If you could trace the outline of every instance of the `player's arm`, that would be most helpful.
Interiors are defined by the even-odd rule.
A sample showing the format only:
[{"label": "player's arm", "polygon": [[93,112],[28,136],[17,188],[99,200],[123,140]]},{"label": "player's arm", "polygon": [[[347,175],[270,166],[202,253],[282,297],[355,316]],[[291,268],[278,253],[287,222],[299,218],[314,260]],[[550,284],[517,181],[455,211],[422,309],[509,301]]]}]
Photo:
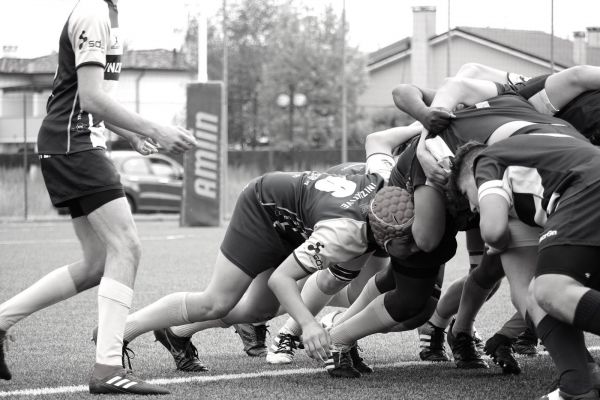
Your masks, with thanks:
[{"label": "player's arm", "polygon": [[422,127],[420,123],[416,122],[406,127],[397,127],[372,133],[367,136],[365,141],[366,161],[366,173],[377,173],[383,177],[386,182],[388,181],[395,162],[394,158],[392,154],[394,148],[402,144],[420,133]]},{"label": "player's arm", "polygon": [[489,194],[479,199],[480,221],[480,227],[482,238],[489,248],[488,253],[495,254],[502,252],[508,245],[510,237],[508,225],[508,221],[509,203],[505,197],[499,194]]},{"label": "player's arm", "polygon": [[196,142],[191,133],[181,127],[158,124],[145,118],[138,114],[130,111],[109,96],[102,87],[104,76],[104,68],[96,64],[81,65],[77,70],[79,100],[82,109],[93,114],[95,118],[103,120],[110,125],[118,127],[152,139],[169,151],[176,152],[183,152],[195,146]]},{"label": "player's arm", "polygon": [[547,79],[545,83],[545,90],[550,104],[546,104],[546,110],[537,110],[546,113],[555,113],[577,96],[586,91],[600,89],[600,67],[584,65],[575,66],[551,75]]},{"label": "player's arm", "polygon": [[392,154],[393,149],[401,145],[420,133],[422,129],[422,125],[418,121],[408,126],[400,127],[396,127],[371,133],[365,138],[365,150],[367,159],[372,155],[377,153]]},{"label": "player's arm", "polygon": [[135,133],[118,127],[105,122],[105,127],[128,141],[134,150],[143,155],[148,155],[156,153],[158,150],[156,145],[151,139],[140,136]]},{"label": "player's arm", "polygon": [[443,236],[445,229],[445,194],[438,189],[428,185],[420,185],[415,188],[414,193],[414,208],[415,214],[414,221],[412,225],[412,234],[417,247],[423,251],[429,252],[435,249],[439,244]]},{"label": "player's arm", "polygon": [[446,128],[451,120],[454,116],[449,110],[431,106],[431,104],[436,94],[434,90],[430,89],[420,88],[414,85],[408,84],[401,84],[393,89],[392,93],[393,101],[398,108],[414,118],[422,124],[424,128],[433,133],[437,133]]},{"label": "player's arm", "polygon": [[306,268],[302,266],[297,260],[294,253],[285,259],[273,273],[269,279],[268,285],[279,301],[282,306],[288,313],[302,328],[302,332],[303,342],[308,355],[313,358],[326,361],[330,354],[330,341],[328,333],[324,330],[302,300],[300,291],[296,282],[309,274]]}]

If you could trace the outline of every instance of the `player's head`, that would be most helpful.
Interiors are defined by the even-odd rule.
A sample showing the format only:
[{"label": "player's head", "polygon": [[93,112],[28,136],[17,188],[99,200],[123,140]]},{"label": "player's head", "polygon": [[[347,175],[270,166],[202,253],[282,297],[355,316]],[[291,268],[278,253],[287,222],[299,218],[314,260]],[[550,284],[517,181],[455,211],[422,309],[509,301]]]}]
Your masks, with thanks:
[{"label": "player's head", "polygon": [[478,212],[478,199],[477,188],[474,177],[473,165],[475,158],[488,146],[479,142],[471,141],[457,149],[452,164],[450,182],[450,197],[455,202],[459,202],[462,197],[466,197],[469,202],[472,212]]},{"label": "player's head", "polygon": [[414,206],[411,194],[406,190],[396,186],[386,186],[379,190],[371,202],[369,210],[369,223],[375,239],[377,243],[381,248],[386,250],[392,257],[405,258],[414,252],[416,247],[411,232],[411,228],[414,217]]}]

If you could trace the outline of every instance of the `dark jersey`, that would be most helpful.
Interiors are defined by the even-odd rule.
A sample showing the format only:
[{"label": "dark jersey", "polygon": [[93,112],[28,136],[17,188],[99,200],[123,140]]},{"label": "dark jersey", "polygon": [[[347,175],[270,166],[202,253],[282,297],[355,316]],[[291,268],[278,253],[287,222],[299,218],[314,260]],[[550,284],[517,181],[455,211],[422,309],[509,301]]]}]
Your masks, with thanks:
[{"label": "dark jersey", "polygon": [[568,133],[573,131],[573,127],[564,121],[549,115],[539,113],[526,99],[502,85],[497,84],[499,95],[456,112],[448,128],[440,133],[439,137],[444,141],[453,154],[457,148],[472,140],[484,143],[493,143],[515,134],[523,134],[533,132],[557,132]]},{"label": "dark jersey", "polygon": [[103,89],[110,94],[114,91],[121,69],[122,46],[119,36],[117,7],[109,0],[80,0],[76,5],[63,28],[59,42],[58,65],[53,83],[53,89],[47,104],[47,114],[43,121],[38,134],[38,153],[43,154],[66,154],[98,148],[106,148],[103,123],[81,108],[78,95],[77,68],[87,65],[98,65],[104,69]]},{"label": "dark jersey", "polygon": [[484,150],[475,160],[473,168],[480,199],[491,193],[502,195],[507,200],[519,219],[530,225],[544,226],[547,218],[560,204],[594,184],[600,181],[600,150],[586,141],[570,135],[558,134],[531,133],[527,135],[518,135],[497,143]]},{"label": "dark jersey", "polygon": [[[594,144],[600,145],[600,90],[592,90],[583,93],[573,99],[554,114],[554,116],[567,121]],[[545,83],[550,74],[545,75],[537,76],[526,82],[518,84],[512,86],[516,92],[528,100],[545,89]],[[541,112],[548,112],[545,110],[537,110]]]},{"label": "dark jersey", "polygon": [[322,269],[338,263],[348,261],[375,249],[373,241],[369,240],[367,217],[369,205],[376,193],[385,183],[383,177],[378,174],[336,175],[312,171],[304,172],[277,172],[265,174],[256,185],[257,196],[261,205],[267,212],[280,237],[294,243],[303,242],[293,253],[299,263],[307,269]]}]

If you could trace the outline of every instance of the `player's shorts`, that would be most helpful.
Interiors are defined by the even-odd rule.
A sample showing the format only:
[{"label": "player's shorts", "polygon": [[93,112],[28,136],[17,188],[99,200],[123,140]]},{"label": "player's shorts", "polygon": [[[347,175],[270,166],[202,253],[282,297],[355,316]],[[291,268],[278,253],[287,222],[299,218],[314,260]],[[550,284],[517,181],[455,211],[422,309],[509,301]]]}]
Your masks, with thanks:
[{"label": "player's shorts", "polygon": [[294,243],[281,237],[274,228],[269,213],[259,202],[257,182],[263,177],[259,177],[250,182],[244,189],[239,196],[223,240],[220,249],[224,256],[253,279],[259,274],[271,268],[277,268],[301,243]]},{"label": "player's shorts", "polygon": [[517,248],[538,246],[539,238],[543,228],[528,225],[516,218],[509,217],[508,226],[510,233],[510,240],[507,248]]},{"label": "player's shorts", "polygon": [[600,246],[585,246],[563,245],[557,245],[544,248],[539,253],[535,277],[543,275],[552,274],[566,275],[576,280],[585,286],[598,290],[600,287],[600,265],[597,263],[600,258]]},{"label": "player's shorts", "polygon": [[84,197],[101,192],[116,189],[123,191],[119,174],[103,148],[64,155],[40,155],[41,168],[47,190],[53,205],[57,207],[68,206],[70,200]]}]

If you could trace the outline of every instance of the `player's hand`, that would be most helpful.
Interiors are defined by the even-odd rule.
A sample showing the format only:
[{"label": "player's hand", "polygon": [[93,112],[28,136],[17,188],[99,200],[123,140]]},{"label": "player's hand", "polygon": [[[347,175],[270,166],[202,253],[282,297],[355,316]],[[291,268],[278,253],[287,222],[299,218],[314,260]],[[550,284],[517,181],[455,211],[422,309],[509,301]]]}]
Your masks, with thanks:
[{"label": "player's hand", "polygon": [[438,134],[448,127],[451,121],[455,116],[451,111],[440,107],[429,107],[428,111],[422,119],[422,123],[427,130],[434,135]]},{"label": "player's hand", "polygon": [[137,135],[130,141],[130,143],[133,149],[139,153],[145,156],[159,152],[156,143],[151,139],[142,137]]},{"label": "player's hand", "polygon": [[156,139],[160,145],[168,151],[174,153],[182,153],[194,147],[196,147],[197,143],[191,132],[178,126],[163,126],[160,130],[159,135]]},{"label": "player's hand", "polygon": [[425,148],[419,149],[418,147],[417,152],[417,156],[420,164],[426,176],[428,181],[437,186],[443,188],[446,184],[448,180],[450,173],[441,165],[438,162],[432,154]]},{"label": "player's hand", "polygon": [[329,334],[321,325],[314,321],[314,322],[303,328],[302,340],[306,351],[309,357],[325,362],[331,356],[330,347],[330,339]]}]

